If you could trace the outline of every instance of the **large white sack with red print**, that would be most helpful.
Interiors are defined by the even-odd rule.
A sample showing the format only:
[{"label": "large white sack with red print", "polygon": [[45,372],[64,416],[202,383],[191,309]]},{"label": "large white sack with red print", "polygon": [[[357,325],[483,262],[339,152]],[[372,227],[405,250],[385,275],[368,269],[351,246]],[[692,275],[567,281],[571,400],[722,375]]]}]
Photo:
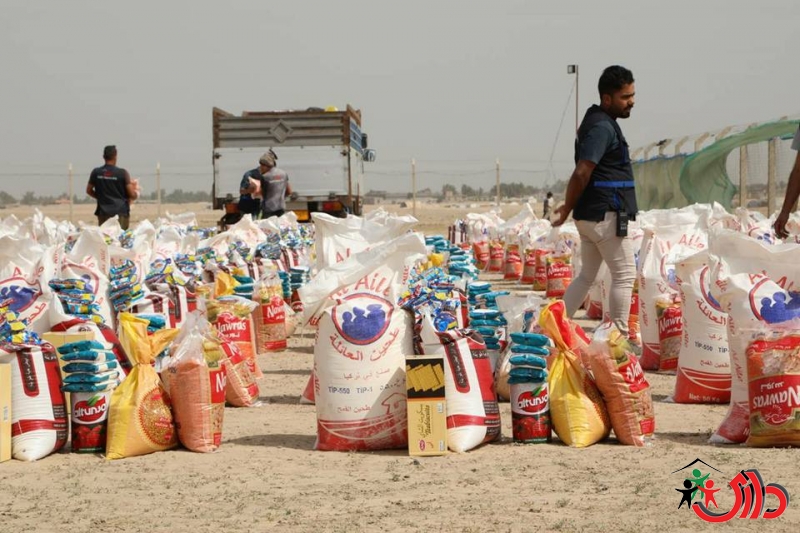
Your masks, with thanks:
[{"label": "large white sack with red print", "polygon": [[682,339],[678,360],[675,390],[672,398],[677,403],[729,403],[731,394],[731,371],[728,345],[727,314],[722,311],[718,302],[711,294],[712,283],[708,251],[701,251],[677,262],[675,266],[677,279],[682,301]]},{"label": "large white sack with red print", "polygon": [[99,314],[105,324],[114,327],[114,314],[109,297],[109,278],[111,263],[111,259],[109,247],[102,232],[97,228],[84,228],[71,251],[62,259],[59,276],[62,279],[82,279],[87,283],[86,291],[94,295],[94,302],[99,308]]},{"label": "large white sack with red print", "polygon": [[30,329],[39,333],[48,331],[48,324],[47,310],[49,306],[51,291],[48,284],[56,274],[64,245],[44,247],[16,237],[6,236],[0,238],[0,302],[8,302],[9,310],[15,313],[22,320],[27,321]]},{"label": "large white sack with red print", "polygon": [[499,438],[501,434],[501,421],[491,364],[483,338],[476,332],[469,329],[457,329],[444,332],[437,332],[429,316],[423,318],[420,336],[423,355],[443,355],[445,363],[445,393],[447,405],[448,446],[453,452],[462,453]]},{"label": "large white sack with red print", "polygon": [[662,298],[677,296],[677,289],[670,287],[670,279],[674,277],[674,268],[669,262],[675,258],[668,253],[675,246],[680,245],[692,250],[699,251],[707,247],[708,240],[707,227],[711,207],[707,205],[694,205],[681,209],[659,210],[649,211],[641,215],[640,225],[644,231],[637,272],[642,348],[641,366],[646,370],[658,370],[660,363],[660,343],[656,302]]},{"label": "large white sack with red print", "polygon": [[317,262],[317,267],[321,269],[342,262],[352,255],[376,247],[409,231],[417,222],[416,218],[409,216],[398,216],[387,214],[376,214],[366,218],[350,215],[346,218],[339,218],[323,213],[313,213],[313,221],[315,226]]},{"label": "large white sack with red print", "polygon": [[[710,252],[717,260],[713,271],[712,296],[718,300],[722,310],[728,314],[728,336],[732,378],[730,408],[724,420],[711,439],[713,443],[741,443],[746,441],[750,427],[750,408],[748,390],[747,350],[753,338],[753,333],[773,325],[800,317],[800,244],[770,245],[738,232],[721,231],[710,240]],[[793,385],[787,381],[774,390],[787,391]],[[787,401],[793,396],[786,394]]]},{"label": "large white sack with red print", "polygon": [[322,270],[312,282],[300,289],[305,308],[305,322],[318,325],[314,353],[314,379],[317,420],[317,441],[314,447],[319,450],[375,450],[401,448],[407,446],[407,430],[405,356],[413,354],[413,329],[411,315],[395,304],[405,286],[412,265],[426,256],[426,247],[420,234],[407,234],[375,249],[359,253],[340,263]]},{"label": "large white sack with red print", "polygon": [[61,389],[62,382],[56,352],[50,344],[40,346],[21,346],[0,348],[0,363],[11,363],[12,383],[12,454],[15,459],[26,461],[35,461],[57,451],[67,443],[67,422],[65,397]]}]

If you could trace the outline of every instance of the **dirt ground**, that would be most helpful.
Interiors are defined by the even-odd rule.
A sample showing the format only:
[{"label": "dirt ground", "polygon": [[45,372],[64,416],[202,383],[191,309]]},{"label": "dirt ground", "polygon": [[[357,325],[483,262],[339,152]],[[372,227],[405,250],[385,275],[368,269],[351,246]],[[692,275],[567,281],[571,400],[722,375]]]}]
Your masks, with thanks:
[{"label": "dirt ground", "polygon": [[[226,408],[222,448],[216,453],[207,455],[175,450],[116,461],[64,451],[31,464],[13,460],[0,465],[0,532],[247,532],[276,531],[321,532],[386,531],[498,532],[517,531],[604,531],[631,532],[692,530],[791,531],[800,521],[800,505],[797,501],[800,473],[795,449],[753,449],[742,446],[712,446],[706,442],[727,411],[727,406],[677,405],[666,401],[674,386],[674,376],[647,373],[655,405],[657,437],[649,448],[619,446],[613,439],[584,449],[572,449],[559,443],[519,445],[512,442],[509,403],[501,404],[503,440],[463,454],[414,459],[402,450],[370,453],[313,452],[316,431],[314,407],[297,403],[313,363],[313,336],[307,329],[291,338],[288,351],[259,358],[265,377],[260,381],[262,406],[246,409]],[[727,483],[739,470],[757,468],[766,482],[784,485],[792,500],[786,513],[776,521],[735,519],[723,526],[706,524],[685,508],[678,510],[682,475],[672,473],[699,458],[722,472],[711,476],[721,490],[716,497],[721,511],[730,509],[734,500]],[[419,210],[423,231],[440,231],[455,217],[475,209],[438,208]],[[508,206],[506,216],[520,207]]]}]

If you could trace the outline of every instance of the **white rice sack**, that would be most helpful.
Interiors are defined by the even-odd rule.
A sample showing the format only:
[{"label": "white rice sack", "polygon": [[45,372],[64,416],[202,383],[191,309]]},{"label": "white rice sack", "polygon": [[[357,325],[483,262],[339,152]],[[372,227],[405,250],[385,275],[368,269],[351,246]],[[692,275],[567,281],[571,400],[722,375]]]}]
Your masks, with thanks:
[{"label": "white rice sack", "polygon": [[[693,209],[685,208],[678,210],[661,210],[657,213],[648,212],[641,222],[644,233],[639,260],[639,265],[637,274],[639,294],[639,311],[643,351],[641,365],[646,370],[658,369],[660,362],[660,344],[656,304],[659,299],[676,296],[677,290],[670,286],[669,272],[670,250],[674,247],[680,245],[686,250],[700,251],[706,248],[708,243],[707,219],[699,217]],[[671,224],[671,221],[683,222],[683,225]]]},{"label": "white rice sack", "polygon": [[322,270],[312,282],[300,289],[305,308],[305,322],[318,325],[314,354],[314,396],[317,408],[317,440],[315,448],[321,450],[377,450],[407,447],[407,430],[405,356],[413,354],[413,332],[411,315],[397,306],[398,298],[405,286],[412,264],[426,257],[425,243],[419,234],[406,234],[379,248],[357,254],[343,262]]},{"label": "white rice sack", "polygon": [[677,403],[729,403],[731,394],[731,371],[728,344],[727,315],[721,308],[719,303],[711,294],[712,282],[708,251],[702,251],[677,262],[676,271],[681,293],[683,338],[678,361],[677,375],[673,400]]},{"label": "white rice sack", "polygon": [[732,379],[730,408],[724,420],[710,440],[715,443],[744,443],[749,435],[749,420],[750,412],[748,390],[747,349],[752,339],[752,334],[770,325],[800,318],[800,245],[794,244],[770,245],[741,233],[729,231],[721,231],[710,240],[710,252],[717,260],[713,272],[712,296],[718,300],[723,311],[728,314],[728,334]]},{"label": "white rice sack", "polygon": [[61,449],[67,442],[67,422],[65,397],[61,389],[62,382],[56,353],[52,346],[46,344],[44,347],[28,346],[12,353],[0,351],[0,362],[11,363],[12,377],[12,454],[15,459],[26,461],[37,461]]},{"label": "white rice sack", "polygon": [[375,215],[370,218],[363,218],[351,215],[346,218],[339,218],[323,213],[314,213],[312,216],[315,227],[316,241],[317,267],[321,269],[341,262],[353,255],[377,246],[404,234],[417,224],[417,220],[411,216]]}]

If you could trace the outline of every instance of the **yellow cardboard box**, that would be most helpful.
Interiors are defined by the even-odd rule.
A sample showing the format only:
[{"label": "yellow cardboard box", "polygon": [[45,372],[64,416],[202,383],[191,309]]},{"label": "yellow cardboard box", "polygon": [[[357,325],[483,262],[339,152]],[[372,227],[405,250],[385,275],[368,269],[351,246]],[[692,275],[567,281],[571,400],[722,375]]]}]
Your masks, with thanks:
[{"label": "yellow cardboard box", "polygon": [[7,363],[0,363],[0,463],[7,461],[11,459],[11,436],[12,427],[11,410],[11,387],[12,383],[11,376],[11,365]]},{"label": "yellow cardboard box", "polygon": [[408,428],[408,438],[409,456],[430,456],[447,454],[447,419],[444,377],[444,362],[441,356],[427,356],[410,356],[406,358],[406,365]]}]

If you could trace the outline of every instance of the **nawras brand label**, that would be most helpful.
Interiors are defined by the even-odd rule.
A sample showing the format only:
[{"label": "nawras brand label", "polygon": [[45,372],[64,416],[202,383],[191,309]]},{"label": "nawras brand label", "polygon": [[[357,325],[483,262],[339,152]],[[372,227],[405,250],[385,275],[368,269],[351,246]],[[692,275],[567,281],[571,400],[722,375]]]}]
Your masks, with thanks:
[{"label": "nawras brand label", "polygon": [[249,317],[241,317],[229,312],[225,312],[218,315],[216,323],[218,331],[232,341],[236,342],[243,341],[249,341],[251,337],[251,333]]}]

